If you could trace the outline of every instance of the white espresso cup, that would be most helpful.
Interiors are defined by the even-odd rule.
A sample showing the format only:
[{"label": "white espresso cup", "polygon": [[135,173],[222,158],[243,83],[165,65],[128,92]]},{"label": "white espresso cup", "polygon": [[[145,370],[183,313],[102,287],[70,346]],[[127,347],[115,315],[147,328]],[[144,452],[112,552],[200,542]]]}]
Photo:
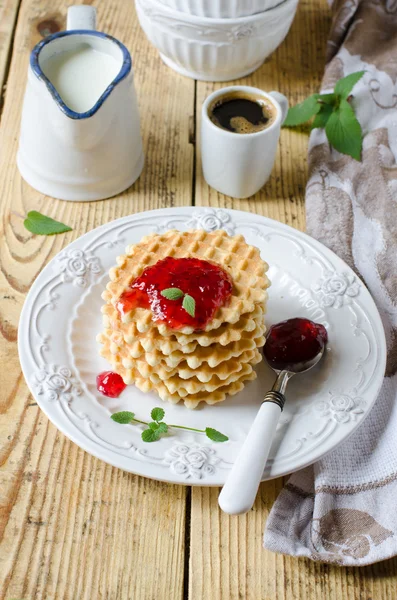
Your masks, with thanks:
[{"label": "white espresso cup", "polygon": [[[245,198],[251,196],[261,189],[270,176],[274,163],[281,126],[287,114],[288,108],[288,100],[283,94],[273,91],[267,93],[257,88],[246,86],[229,86],[216,91],[206,98],[202,107],[201,138],[201,149],[203,173],[207,183],[221,193],[237,198]],[[224,97],[237,93],[242,92],[245,98],[251,94],[254,98],[262,98],[275,109],[275,117],[270,125],[263,129],[252,133],[236,133],[217,126],[210,118],[210,112],[214,105]]]}]

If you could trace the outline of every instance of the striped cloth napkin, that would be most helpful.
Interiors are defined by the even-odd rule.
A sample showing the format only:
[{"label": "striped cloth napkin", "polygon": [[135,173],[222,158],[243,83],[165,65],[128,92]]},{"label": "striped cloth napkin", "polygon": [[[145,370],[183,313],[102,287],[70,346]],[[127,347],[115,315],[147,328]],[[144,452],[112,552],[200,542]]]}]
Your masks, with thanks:
[{"label": "striped cloth napkin", "polygon": [[333,250],[355,270],[365,282],[375,300],[384,324],[388,347],[388,364],[382,390],[371,413],[357,432],[336,450],[314,465],[292,475],[272,508],[265,530],[264,546],[273,551],[343,565],[366,565],[397,555],[397,214],[397,0],[338,0],[333,6],[334,16],[328,47],[328,57],[322,89],[330,92],[338,79],[350,73],[365,70],[365,74],[354,89],[354,103],[364,134],[362,163],[329,148],[323,129],[315,129],[311,135],[309,149],[309,180],[306,191],[307,220],[308,232]]}]

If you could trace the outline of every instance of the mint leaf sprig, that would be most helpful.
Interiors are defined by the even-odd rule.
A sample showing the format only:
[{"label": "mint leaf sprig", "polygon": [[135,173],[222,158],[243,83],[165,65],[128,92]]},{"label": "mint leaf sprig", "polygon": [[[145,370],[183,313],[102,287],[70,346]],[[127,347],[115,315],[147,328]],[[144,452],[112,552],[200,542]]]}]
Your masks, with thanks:
[{"label": "mint leaf sprig", "polygon": [[203,430],[180,425],[170,424],[166,424],[164,421],[165,412],[161,407],[156,407],[151,412],[152,421],[150,422],[140,420],[135,418],[135,414],[128,411],[123,411],[112,414],[111,419],[120,424],[128,424],[134,422],[142,424],[148,427],[142,432],[141,437],[143,441],[149,443],[159,440],[161,436],[168,432],[168,428],[180,429],[202,433],[205,433],[208,438],[214,442],[225,442],[229,439],[227,436],[212,428],[207,427]]},{"label": "mint leaf sprig", "polygon": [[283,125],[285,127],[293,127],[298,126],[308,121],[313,117],[312,129],[317,128],[324,128],[328,141],[336,150],[357,160],[361,160],[362,142],[362,131],[361,126],[350,103],[352,97],[351,93],[355,85],[363,76],[366,71],[360,71],[348,75],[337,82],[333,93],[325,94],[313,94],[300,103],[290,108]]},{"label": "mint leaf sprig", "polygon": [[26,218],[22,215],[18,215],[24,219],[24,227],[33,234],[40,235],[53,235],[67,232],[72,230],[71,227],[44,215],[37,211],[29,211],[26,216]]},{"label": "mint leaf sprig", "polygon": [[162,296],[169,300],[177,300],[183,297],[182,307],[191,317],[195,317],[195,306],[196,306],[194,298],[188,294],[183,292],[181,289],[172,287],[163,290],[160,292]]}]

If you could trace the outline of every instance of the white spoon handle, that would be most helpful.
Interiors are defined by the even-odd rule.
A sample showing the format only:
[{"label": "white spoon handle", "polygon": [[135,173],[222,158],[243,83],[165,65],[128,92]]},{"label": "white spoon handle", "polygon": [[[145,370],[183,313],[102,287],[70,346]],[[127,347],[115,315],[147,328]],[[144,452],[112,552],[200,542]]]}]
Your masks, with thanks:
[{"label": "white spoon handle", "polygon": [[274,402],[265,401],[261,406],[244,443],[218,499],[219,505],[224,512],[231,514],[242,514],[250,510],[254,502],[265,466],[281,412],[280,406]]}]

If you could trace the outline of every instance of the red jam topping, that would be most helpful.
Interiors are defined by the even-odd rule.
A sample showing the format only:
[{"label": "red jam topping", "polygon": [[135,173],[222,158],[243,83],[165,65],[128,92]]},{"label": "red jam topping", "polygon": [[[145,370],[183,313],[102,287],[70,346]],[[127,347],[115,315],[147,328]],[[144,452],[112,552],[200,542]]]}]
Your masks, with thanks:
[{"label": "red jam topping", "polygon": [[301,318],[293,318],[274,325],[270,328],[264,348],[264,354],[266,359],[270,366],[277,370],[287,370],[294,365],[311,360],[321,351],[327,342],[328,338],[327,332],[324,326],[307,319]]},{"label": "red jam topping", "polygon": [[[117,308],[122,315],[138,307],[151,309],[154,321],[161,322],[176,330],[186,326],[192,327],[196,330],[203,330],[214,315],[218,308],[226,304],[231,296],[233,284],[230,276],[219,266],[207,261],[195,258],[179,258],[167,257],[154,265],[146,268],[141,275],[132,282],[130,289],[121,295],[117,304]],[[170,299],[160,293],[171,288],[175,288],[181,292],[178,298]],[[186,310],[186,294],[195,300],[194,309]]]},{"label": "red jam topping", "polygon": [[115,398],[119,397],[119,396],[126,387],[126,385],[120,375],[114,372],[106,371],[99,374],[96,379],[97,387],[98,391],[104,395],[108,397]]}]

